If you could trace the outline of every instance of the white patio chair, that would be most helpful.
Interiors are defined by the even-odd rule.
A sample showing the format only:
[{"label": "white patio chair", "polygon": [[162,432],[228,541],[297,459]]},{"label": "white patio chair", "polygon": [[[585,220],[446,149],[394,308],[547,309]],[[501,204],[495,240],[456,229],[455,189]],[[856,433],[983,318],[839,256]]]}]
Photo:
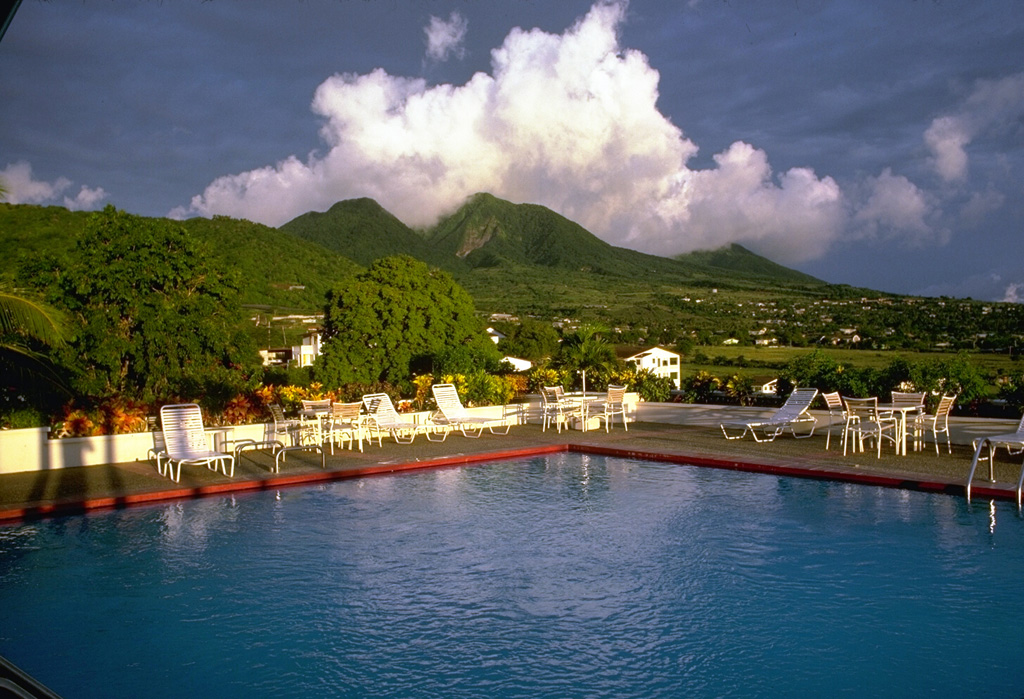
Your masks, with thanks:
[{"label": "white patio chair", "polygon": [[[194,465],[204,465],[215,472],[219,464],[225,476],[233,477],[235,460],[232,454],[213,450],[209,448],[200,407],[192,403],[163,406],[160,411],[167,475],[175,482],[180,482],[181,464]],[[174,469],[175,463],[177,467],[176,475]]]},{"label": "white patio chair", "polygon": [[363,421],[361,413],[363,402],[353,402],[351,403],[332,403],[329,421],[327,439],[331,444],[331,452],[333,456],[335,444],[341,444],[347,441],[351,450],[356,441],[361,453],[363,449]]},{"label": "white patio chair", "polygon": [[923,449],[926,433],[930,430],[932,434],[937,456],[940,454],[938,439],[939,434],[946,434],[948,454],[952,454],[948,421],[950,413],[956,402],[957,394],[944,394],[940,400],[935,413],[930,415],[923,412],[915,417],[914,424],[914,450]]},{"label": "white patio chair", "polygon": [[435,440],[430,437],[438,427],[433,425],[424,425],[402,418],[396,410],[390,397],[385,393],[363,395],[362,401],[367,411],[365,425],[370,435],[376,434],[379,447],[382,443],[382,435],[386,432],[399,444],[410,444],[414,441],[416,434],[424,433],[430,441],[443,441],[447,434],[447,428],[441,426],[443,436],[441,440]]},{"label": "white patio chair", "polygon": [[604,401],[588,407],[587,416],[596,418],[604,423],[607,434],[615,415],[620,415],[624,431],[628,431],[628,427],[624,401],[626,386],[609,385]]},{"label": "white patio chair", "polygon": [[830,439],[833,428],[837,423],[845,434],[845,429],[847,416],[840,392],[822,393],[823,400],[825,400],[829,415],[829,421],[826,434],[826,450],[830,449]]},{"label": "white patio chair", "polygon": [[877,397],[867,398],[847,398],[843,397],[847,416],[843,439],[845,457],[851,437],[856,438],[853,449],[864,452],[864,439],[875,439],[877,450],[877,457],[880,458],[883,439],[889,439],[898,450],[898,423],[896,418],[890,414],[879,410]]},{"label": "white patio chair", "polygon": [[542,387],[541,392],[543,404],[543,418],[542,431],[546,431],[547,427],[553,422],[559,434],[563,425],[568,428],[573,417],[582,419],[582,403],[568,398],[564,395],[564,389],[560,386]]},{"label": "white patio chair", "polygon": [[[817,420],[807,412],[819,392],[814,388],[798,389],[791,393],[782,407],[768,418],[736,421],[719,425],[727,439],[741,439],[749,432],[756,442],[769,442],[788,429],[796,439],[809,438],[813,435]],[[809,432],[804,435],[797,434],[797,426],[810,426]],[[741,429],[740,434],[730,435],[728,429]],[[762,437],[757,436],[760,429]]]},{"label": "white patio chair", "polygon": [[465,437],[476,438],[481,436],[484,429],[488,429],[492,434],[500,434],[495,430],[503,428],[502,434],[508,434],[511,424],[504,418],[474,416],[464,407],[453,384],[434,384],[431,389],[438,408],[438,415],[433,418],[434,422],[438,424],[446,425],[451,429],[458,429]]}]

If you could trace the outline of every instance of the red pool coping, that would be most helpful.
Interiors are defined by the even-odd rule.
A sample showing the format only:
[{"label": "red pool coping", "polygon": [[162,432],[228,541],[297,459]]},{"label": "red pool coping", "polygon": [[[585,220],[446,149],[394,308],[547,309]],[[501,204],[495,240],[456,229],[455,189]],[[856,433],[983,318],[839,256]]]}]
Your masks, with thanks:
[{"label": "red pool coping", "polygon": [[[110,509],[242,492],[262,491],[385,474],[457,466],[567,452],[630,458],[712,468],[860,484],[961,496],[965,496],[966,488],[961,484],[905,478],[849,471],[833,471],[822,468],[742,461],[701,456],[579,444],[560,444],[435,458],[408,462],[290,475],[277,475],[266,478],[186,488],[174,488],[156,491],[37,504],[0,511],[0,523],[24,521]],[[979,499],[1015,500],[1016,494],[1010,490],[975,484],[971,493]]]}]

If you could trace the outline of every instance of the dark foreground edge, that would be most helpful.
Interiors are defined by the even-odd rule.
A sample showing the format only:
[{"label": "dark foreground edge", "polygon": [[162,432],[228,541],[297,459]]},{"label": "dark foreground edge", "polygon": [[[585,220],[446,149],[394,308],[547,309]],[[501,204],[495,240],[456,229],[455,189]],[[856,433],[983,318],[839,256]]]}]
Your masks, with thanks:
[{"label": "dark foreground edge", "polygon": [[0,655],[0,699],[5,699],[9,697],[21,699],[60,699],[59,695],[55,693]]}]

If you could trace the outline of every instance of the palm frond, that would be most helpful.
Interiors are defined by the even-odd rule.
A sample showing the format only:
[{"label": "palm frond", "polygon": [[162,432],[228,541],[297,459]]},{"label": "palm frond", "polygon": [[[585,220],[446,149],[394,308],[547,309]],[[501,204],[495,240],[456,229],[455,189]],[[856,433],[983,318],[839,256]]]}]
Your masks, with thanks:
[{"label": "palm frond", "polygon": [[19,335],[35,339],[51,346],[58,346],[64,343],[65,336],[63,320],[58,312],[33,299],[4,290],[0,290],[0,335]]}]

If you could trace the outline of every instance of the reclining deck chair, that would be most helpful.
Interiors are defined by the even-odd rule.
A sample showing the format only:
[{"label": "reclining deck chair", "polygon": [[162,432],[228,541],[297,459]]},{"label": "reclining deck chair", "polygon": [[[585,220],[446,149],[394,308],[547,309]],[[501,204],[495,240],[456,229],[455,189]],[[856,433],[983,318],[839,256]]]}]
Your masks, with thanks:
[{"label": "reclining deck chair", "polygon": [[[1024,451],[1024,417],[1022,417],[1015,433],[1010,433],[985,437],[974,440],[975,451],[971,467],[966,482],[966,498],[970,502],[971,494],[971,484],[983,452],[987,449],[989,465],[989,482],[995,482],[994,467],[994,455],[997,448],[1005,448],[1011,454],[1019,454]],[[1024,464],[1021,470],[1016,489],[1018,509],[1022,507],[1022,489],[1024,489]]]},{"label": "reclining deck chair", "polygon": [[[720,424],[726,439],[741,439],[749,432],[757,442],[770,442],[785,430],[789,430],[796,439],[812,437],[817,420],[807,411],[819,392],[814,388],[794,390],[781,408],[768,418],[745,420]],[[805,435],[797,435],[796,426],[810,424],[810,431]],[[741,430],[740,434],[729,435],[728,428]],[[762,435],[758,436],[759,429]]]},{"label": "reclining deck chair", "polygon": [[[233,477],[234,467],[234,456],[229,453],[211,450],[208,445],[200,407],[192,403],[163,406],[160,411],[164,448],[163,458],[167,461],[168,475],[174,482],[179,482],[182,464],[195,465],[205,465],[212,470],[216,470],[219,463],[225,476]],[[177,463],[177,474],[173,469]]]},{"label": "reclining deck chair", "polygon": [[461,402],[454,384],[434,384],[432,390],[438,409],[439,415],[434,417],[433,421],[437,424],[444,425],[451,429],[459,429],[464,437],[477,438],[481,436],[485,427],[493,434],[499,434],[494,430],[504,428],[503,434],[508,434],[511,424],[504,418],[475,416],[471,415]]},{"label": "reclining deck chair", "polygon": [[402,444],[411,444],[414,440],[416,435],[422,433],[426,435],[429,441],[443,441],[447,434],[447,428],[443,428],[442,439],[436,440],[431,438],[439,426],[421,424],[402,418],[395,408],[390,396],[385,393],[363,395],[362,401],[367,411],[367,416],[364,424],[371,442],[375,433],[380,447],[384,431],[389,433],[396,442]]}]

